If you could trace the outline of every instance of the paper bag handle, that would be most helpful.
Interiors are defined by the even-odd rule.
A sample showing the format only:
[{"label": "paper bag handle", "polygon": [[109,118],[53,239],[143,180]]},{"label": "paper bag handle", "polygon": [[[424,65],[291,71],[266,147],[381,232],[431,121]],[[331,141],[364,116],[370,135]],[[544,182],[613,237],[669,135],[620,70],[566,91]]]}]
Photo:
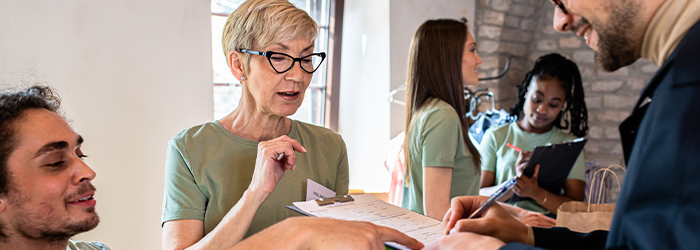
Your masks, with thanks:
[{"label": "paper bag handle", "polygon": [[[605,179],[605,175],[609,172],[613,174],[617,183],[619,188],[621,188],[621,185],[617,175],[614,171],[610,170],[615,167],[618,167],[623,170],[624,173],[626,173],[626,168],[618,164],[617,164],[604,168],[602,168],[596,171],[593,176],[589,191],[589,194],[592,194],[593,187],[595,183],[595,178],[598,173],[599,172],[603,171],[604,172],[599,183],[600,187],[599,188],[598,198],[596,204],[599,205],[601,204],[601,200],[602,192],[604,184],[603,182]],[[589,199],[587,212],[591,212],[590,211],[591,200]]]}]

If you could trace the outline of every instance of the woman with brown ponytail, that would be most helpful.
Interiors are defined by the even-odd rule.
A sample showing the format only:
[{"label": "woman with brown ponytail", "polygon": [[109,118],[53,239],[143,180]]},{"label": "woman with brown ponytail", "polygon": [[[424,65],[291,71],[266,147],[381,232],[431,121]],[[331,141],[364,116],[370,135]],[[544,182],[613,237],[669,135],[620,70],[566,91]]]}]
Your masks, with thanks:
[{"label": "woman with brown ponytail", "polygon": [[405,177],[402,201],[403,207],[436,219],[441,220],[450,207],[450,199],[456,196],[469,195],[478,195],[480,179],[480,155],[468,137],[468,123],[464,116],[467,112],[463,92],[465,86],[478,84],[477,67],[482,62],[476,51],[476,43],[467,29],[466,22],[447,19],[440,20],[428,20],[419,27],[413,38],[409,54],[408,63],[406,105],[406,135],[404,143],[405,167]]}]

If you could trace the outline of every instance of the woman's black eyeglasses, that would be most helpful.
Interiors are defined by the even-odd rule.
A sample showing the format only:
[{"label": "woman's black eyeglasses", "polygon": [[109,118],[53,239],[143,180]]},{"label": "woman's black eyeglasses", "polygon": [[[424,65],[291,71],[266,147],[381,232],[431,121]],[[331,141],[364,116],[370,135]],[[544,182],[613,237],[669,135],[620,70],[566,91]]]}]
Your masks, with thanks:
[{"label": "woman's black eyeglasses", "polygon": [[287,54],[269,51],[264,52],[245,49],[239,49],[238,51],[243,53],[247,53],[255,55],[265,56],[268,60],[274,71],[280,74],[289,71],[294,65],[294,63],[298,61],[302,70],[310,74],[315,72],[324,60],[326,56],[325,52],[315,53],[299,58],[295,58]]}]

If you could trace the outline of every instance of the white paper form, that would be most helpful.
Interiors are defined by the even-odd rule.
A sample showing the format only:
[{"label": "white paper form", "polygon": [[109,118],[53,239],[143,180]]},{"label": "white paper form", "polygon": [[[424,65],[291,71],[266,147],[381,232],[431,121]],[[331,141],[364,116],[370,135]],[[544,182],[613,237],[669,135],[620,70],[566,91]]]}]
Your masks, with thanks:
[{"label": "white paper form", "polygon": [[[442,237],[443,233],[441,221],[436,220],[401,207],[396,206],[377,199],[370,194],[364,194],[360,195],[353,195],[354,202],[338,203],[332,205],[320,206],[314,201],[300,202],[295,202],[294,205],[301,210],[309,214],[319,217],[325,217],[337,219],[371,222],[378,225],[392,228],[418,240],[427,246]],[[391,245],[400,249],[409,249],[394,243]]]}]

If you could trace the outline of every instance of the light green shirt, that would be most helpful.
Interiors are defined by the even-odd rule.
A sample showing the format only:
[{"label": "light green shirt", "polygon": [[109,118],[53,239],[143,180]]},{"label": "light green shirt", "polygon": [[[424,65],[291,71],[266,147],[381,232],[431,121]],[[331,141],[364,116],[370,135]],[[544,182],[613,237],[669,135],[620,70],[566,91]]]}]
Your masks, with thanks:
[{"label": "light green shirt", "polygon": [[77,241],[69,240],[67,247],[67,250],[112,250],[104,244],[100,242],[91,242]]},{"label": "light green shirt", "polygon": [[[578,137],[568,134],[557,128],[552,128],[552,130],[542,134],[529,133],[524,131],[515,122],[507,124],[491,127],[486,131],[480,145],[480,153],[482,157],[482,170],[491,171],[495,173],[495,184],[499,185],[504,182],[517,175],[516,170],[516,163],[519,153],[513,149],[505,145],[509,143],[525,151],[533,151],[535,146],[542,146],[549,143],[553,144],[571,141]],[[575,179],[585,181],[585,169],[583,151],[577,159],[568,175],[568,179]],[[516,202],[512,205],[532,211],[544,213],[549,213],[546,209],[530,199]]]},{"label": "light green shirt", "polygon": [[[165,190],[163,206],[162,223],[172,220],[185,219],[204,220],[204,234],[208,233],[216,227],[226,214],[240,199],[251,182],[255,166],[258,142],[245,139],[231,133],[215,121],[192,127],[177,134],[168,144],[165,172]],[[288,217],[301,215],[284,207],[295,201],[305,201],[307,177],[341,195],[347,194],[349,181],[348,162],[345,144],[340,135],[328,129],[292,120],[291,130],[288,136],[298,141],[308,151],[304,153],[296,152],[296,171],[286,171],[283,177],[274,190],[256,212],[246,236],[246,238]]]},{"label": "light green shirt", "polygon": [[415,119],[410,136],[410,152],[408,152],[410,163],[410,184],[408,188],[403,187],[402,207],[424,214],[423,200],[424,194],[423,167],[447,167],[452,168],[452,180],[446,180],[451,182],[450,198],[466,195],[479,195],[480,173],[475,168],[469,151],[464,141],[459,116],[456,112],[448,103],[434,99],[414,115]]}]

